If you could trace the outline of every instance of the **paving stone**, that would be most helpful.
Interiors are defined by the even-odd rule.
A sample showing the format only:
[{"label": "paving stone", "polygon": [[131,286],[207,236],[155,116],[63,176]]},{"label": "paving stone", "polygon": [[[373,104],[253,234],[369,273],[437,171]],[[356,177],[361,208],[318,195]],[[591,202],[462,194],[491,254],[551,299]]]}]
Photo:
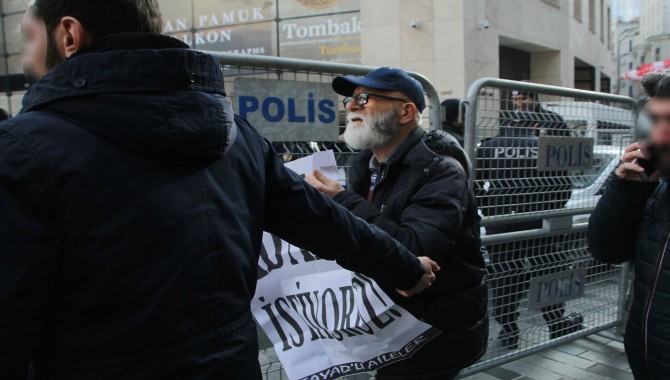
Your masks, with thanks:
[{"label": "paving stone", "polygon": [[500,380],[499,378],[489,375],[488,374],[483,372],[484,373],[480,373],[469,376],[468,377],[460,378],[460,380]]},{"label": "paving stone", "polygon": [[577,379],[600,380],[613,380],[579,368],[570,366],[570,365],[539,356],[532,356],[532,357],[521,359],[539,367],[569,378]]},{"label": "paving stone", "polygon": [[519,373],[502,367],[496,367],[483,372],[494,377],[501,380],[515,380],[523,375]]},{"label": "paving stone", "polygon": [[598,363],[578,356],[577,356],[564,353],[557,350],[549,350],[544,352],[540,353],[540,357],[541,356],[582,369],[586,369]]},{"label": "paving stone", "polygon": [[569,343],[565,344],[555,348],[557,350],[565,353],[568,354],[577,356],[583,353],[588,351],[587,349],[583,347],[573,343]]},{"label": "paving stone", "polygon": [[541,380],[559,380],[563,377],[558,374],[539,367],[527,362],[520,360],[507,364],[503,366],[503,367],[518,373],[522,374],[524,378],[534,379]]},{"label": "paving stone", "polygon": [[614,341],[611,342],[606,345],[613,347],[619,350],[625,350],[624,344],[620,342]]},{"label": "paving stone", "polygon": [[600,353],[614,355],[624,350],[622,349],[618,349],[614,347],[608,345],[611,341],[606,342],[608,343],[601,343],[593,338],[603,339],[599,337],[594,336],[592,337],[587,337],[576,342],[575,343],[589,350],[595,351]]},{"label": "paving stone", "polygon": [[588,336],[586,339],[590,340],[595,341],[601,344],[605,344],[605,345],[613,341],[612,340],[607,338],[606,338],[596,335],[590,335],[592,336]]},{"label": "paving stone", "polygon": [[603,376],[610,379],[621,380],[633,380],[632,374],[627,372],[604,364],[599,363],[587,369],[590,372]]},{"label": "paving stone", "polygon": [[595,351],[587,351],[579,355],[579,356],[585,359],[600,363],[604,363],[612,367],[622,370],[631,370],[626,357],[624,352],[620,352],[613,355],[600,353]]}]

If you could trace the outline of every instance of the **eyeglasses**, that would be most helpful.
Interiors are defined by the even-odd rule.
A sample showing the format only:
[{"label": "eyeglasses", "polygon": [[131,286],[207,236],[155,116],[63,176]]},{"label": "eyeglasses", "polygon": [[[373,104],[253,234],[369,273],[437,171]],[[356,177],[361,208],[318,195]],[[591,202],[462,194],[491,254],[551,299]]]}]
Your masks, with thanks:
[{"label": "eyeglasses", "polygon": [[367,104],[370,97],[374,97],[384,99],[403,102],[404,103],[411,103],[404,99],[393,97],[375,94],[365,93],[361,93],[353,97],[348,97],[344,98],[343,103],[346,109],[347,105],[355,100],[357,105],[362,106]]},{"label": "eyeglasses", "polygon": [[670,124],[670,114],[662,114],[648,113],[648,117],[652,124],[657,124],[664,121],[669,124]]}]

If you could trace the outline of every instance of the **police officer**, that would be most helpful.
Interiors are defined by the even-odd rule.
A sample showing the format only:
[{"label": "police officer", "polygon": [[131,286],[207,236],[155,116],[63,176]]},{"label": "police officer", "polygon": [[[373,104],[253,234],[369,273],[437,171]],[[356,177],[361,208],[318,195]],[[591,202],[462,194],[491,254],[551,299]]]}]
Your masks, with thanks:
[{"label": "police officer", "polygon": [[542,107],[538,97],[537,93],[520,91],[512,91],[512,100],[514,107],[514,112],[503,111],[503,122],[510,123],[520,123],[519,127],[526,127],[533,128],[533,134],[536,136],[569,136],[570,133],[564,119],[559,115]]},{"label": "police officer", "polygon": [[[536,94],[518,92],[514,93],[515,111],[502,111],[499,135],[483,142],[477,150],[476,190],[482,212],[487,216],[512,215],[562,209],[571,196],[572,183],[565,172],[540,173],[537,169],[538,147],[538,135],[568,135],[567,127],[559,115],[545,111],[539,103]],[[489,270],[490,285],[493,295],[493,316],[502,327],[498,339],[502,346],[511,349],[518,349],[519,329],[517,322],[519,315],[518,304],[529,284],[530,274],[526,267],[528,263],[535,268],[534,275],[543,275],[567,269],[562,265],[556,266],[557,262],[564,261],[558,248],[560,237],[529,239],[487,246],[491,263]],[[542,308],[543,317],[547,323],[551,339],[558,338],[581,328],[581,316],[575,315],[564,318],[565,305],[561,303]],[[487,235],[542,228],[542,220],[487,226]]]}]

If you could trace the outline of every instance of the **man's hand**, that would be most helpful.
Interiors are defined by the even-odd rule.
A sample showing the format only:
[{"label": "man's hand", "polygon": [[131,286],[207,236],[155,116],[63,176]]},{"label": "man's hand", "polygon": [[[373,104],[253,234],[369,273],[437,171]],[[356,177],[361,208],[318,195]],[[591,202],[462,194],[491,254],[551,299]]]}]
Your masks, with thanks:
[{"label": "man's hand", "polygon": [[423,292],[426,288],[430,287],[435,280],[436,277],[434,273],[438,272],[441,269],[436,262],[427,257],[423,256],[419,258],[425,271],[425,273],[421,278],[418,283],[414,288],[407,290],[397,290],[398,293],[405,297],[410,297],[417,294]]},{"label": "man's hand", "polygon": [[[624,154],[621,159],[621,163],[615,171],[617,176],[622,179],[638,181],[646,181],[645,169],[636,163],[635,160],[640,159],[646,159],[643,152],[644,148],[639,142],[635,142],[626,148]],[[661,174],[657,169],[649,178],[648,181],[658,181]]]},{"label": "man's hand", "polygon": [[333,181],[318,170],[314,170],[313,174],[305,176],[305,180],[311,185],[319,191],[324,194],[331,198],[344,190],[343,186],[338,183],[337,181]]}]

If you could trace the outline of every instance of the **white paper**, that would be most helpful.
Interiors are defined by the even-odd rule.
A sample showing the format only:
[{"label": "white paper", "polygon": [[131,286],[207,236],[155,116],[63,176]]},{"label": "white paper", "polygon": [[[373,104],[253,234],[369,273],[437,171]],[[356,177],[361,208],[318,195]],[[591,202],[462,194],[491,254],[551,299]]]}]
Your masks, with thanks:
[{"label": "white paper", "polygon": [[311,174],[315,169],[319,170],[330,179],[336,181],[338,180],[338,170],[336,161],[333,150],[328,150],[326,151],[318,152],[308,156],[286,163],[285,166],[300,175],[306,175]]},{"label": "white paper", "polygon": [[272,342],[290,380],[315,379],[325,380],[371,371],[409,357],[440,333],[437,329],[418,320],[390,299],[373,280],[341,268],[335,262],[322,260],[265,232],[263,239],[264,248],[259,261],[257,289],[252,304],[253,316]]}]

